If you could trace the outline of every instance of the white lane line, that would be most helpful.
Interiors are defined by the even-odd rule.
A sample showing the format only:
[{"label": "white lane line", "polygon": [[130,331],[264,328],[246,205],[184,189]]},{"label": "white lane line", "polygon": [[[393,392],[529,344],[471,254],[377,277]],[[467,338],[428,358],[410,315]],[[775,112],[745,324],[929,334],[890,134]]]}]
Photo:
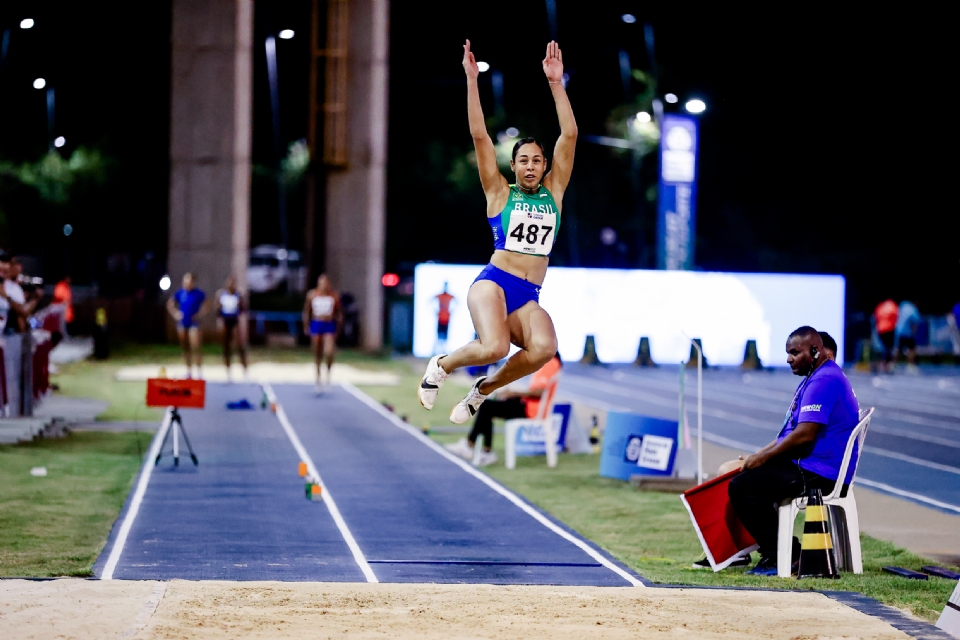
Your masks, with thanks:
[{"label": "white lane line", "polygon": [[504,487],[485,474],[480,472],[465,461],[455,456],[418,430],[400,420],[396,415],[386,410],[383,406],[349,383],[345,382],[341,386],[359,400],[376,411],[395,425],[407,432],[456,465],[497,492],[551,531],[579,548],[596,561],[622,578],[634,587],[644,587],[644,584],[617,566],[582,540],[563,530],[525,502],[515,494]]},{"label": "white lane line", "polygon": [[149,482],[150,477],[155,466],[155,460],[167,431],[170,427],[171,417],[171,410],[168,408],[165,414],[160,428],[154,437],[149,450],[144,461],[139,480],[129,508],[125,516],[100,578],[104,580],[113,580],[113,574],[121,556],[127,538],[137,515]]},{"label": "white lane line", "polygon": [[955,467],[932,462],[911,456],[869,446],[864,446],[864,451],[870,453],[894,459],[937,470],[960,475],[960,468]]},{"label": "white lane line", "polygon": [[167,582],[161,582],[153,587],[149,596],[142,606],[132,626],[118,636],[122,638],[135,636],[140,631],[145,628],[150,618],[156,610],[165,594],[167,586]]},{"label": "white lane line", "polygon": [[263,383],[263,388],[271,403],[275,404],[277,417],[301,460],[307,464],[308,473],[316,479],[321,488],[321,493],[323,501],[368,583],[375,583],[379,582],[342,516],[335,501],[289,420],[269,383]]},{"label": "white lane line", "polygon": [[934,506],[960,514],[960,506],[949,504],[915,493],[902,490],[883,483],[873,481],[863,478],[857,478],[856,483],[869,487],[897,496],[906,498]]}]

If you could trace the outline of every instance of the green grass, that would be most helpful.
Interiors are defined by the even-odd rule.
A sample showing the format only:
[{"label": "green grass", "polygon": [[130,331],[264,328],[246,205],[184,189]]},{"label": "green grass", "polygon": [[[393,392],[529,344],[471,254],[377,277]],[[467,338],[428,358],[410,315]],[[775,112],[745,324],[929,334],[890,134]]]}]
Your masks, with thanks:
[{"label": "green grass", "polygon": [[[0,505],[0,576],[44,577],[49,576],[92,576],[92,567],[126,498],[151,438],[147,433],[76,432],[64,438],[10,446],[0,446],[0,485],[3,495]],[[34,477],[29,474],[31,467],[47,467],[48,477]]]},{"label": "green grass", "polygon": [[[548,469],[543,458],[518,458],[516,469],[511,471],[499,464],[484,468],[488,474],[605,549],[618,559],[655,583],[715,586],[736,586],[785,589],[857,591],[930,621],[935,620],[955,587],[955,582],[933,577],[926,581],[911,580],[882,573],[881,566],[892,565],[918,570],[924,565],[937,563],[889,543],[861,535],[864,571],[862,575],[843,573],[839,580],[816,579],[792,580],[749,576],[744,569],[730,569],[717,573],[691,568],[691,563],[701,557],[702,551],[686,510],[676,494],[640,491],[627,483],[599,477],[599,455],[562,455],[556,469]],[[452,405],[466,393],[466,387],[452,388],[446,384],[433,411],[427,412],[420,407],[414,394],[422,370],[403,373],[400,387],[362,387],[376,400],[390,404],[414,426],[448,425],[447,416]],[[454,442],[460,435],[435,433],[431,436],[441,443]],[[496,436],[494,449],[502,461],[504,456],[502,437]]]}]

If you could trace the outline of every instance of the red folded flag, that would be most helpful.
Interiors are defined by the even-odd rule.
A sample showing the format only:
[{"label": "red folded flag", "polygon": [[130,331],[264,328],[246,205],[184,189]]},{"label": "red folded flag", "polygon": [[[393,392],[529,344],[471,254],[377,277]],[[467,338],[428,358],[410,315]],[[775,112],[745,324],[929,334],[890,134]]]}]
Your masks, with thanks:
[{"label": "red folded flag", "polygon": [[734,470],[706,482],[683,493],[680,498],[689,513],[696,532],[712,568],[716,572],[726,567],[739,557],[759,548],[757,544],[738,518],[729,499],[728,489],[731,479],[741,471]]}]

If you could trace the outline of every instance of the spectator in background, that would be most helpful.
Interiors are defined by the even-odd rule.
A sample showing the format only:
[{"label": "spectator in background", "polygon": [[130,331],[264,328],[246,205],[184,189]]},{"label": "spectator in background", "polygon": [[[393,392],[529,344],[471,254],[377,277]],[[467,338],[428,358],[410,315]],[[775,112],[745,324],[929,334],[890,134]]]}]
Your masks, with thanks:
[{"label": "spectator in background", "polygon": [[834,338],[828,333],[824,331],[817,331],[822,341],[824,348],[823,353],[828,359],[835,362],[838,347]]},{"label": "spectator in background", "polygon": [[223,357],[227,373],[227,379],[231,381],[231,348],[235,344],[242,364],[245,380],[248,376],[248,367],[246,347],[246,335],[245,316],[247,309],[243,293],[237,289],[235,277],[231,276],[225,280],[224,288],[217,292],[216,299],[217,309],[222,332]]},{"label": "spectator in background", "polygon": [[0,334],[4,333],[12,311],[10,303],[5,293],[5,285],[6,273],[9,262],[9,255],[0,249]]},{"label": "spectator in background", "polygon": [[0,250],[0,279],[2,283],[0,287],[0,298],[4,299],[6,309],[5,314],[4,333],[22,333],[26,327],[26,319],[29,314],[25,304],[26,300],[23,290],[16,281],[13,264],[14,258],[10,253]]},{"label": "spectator in background", "polygon": [[903,351],[907,361],[907,373],[919,373],[916,361],[916,337],[921,318],[918,308],[912,302],[904,300],[900,305],[896,327],[896,342],[897,348],[894,356]]},{"label": "spectator in background", "polygon": [[879,303],[874,312],[875,325],[878,337],[883,347],[883,353],[882,370],[892,374],[895,355],[894,349],[897,323],[899,312],[899,308],[895,301],[889,299]]},{"label": "spectator in background", "polygon": [[65,308],[65,312],[64,319],[68,326],[74,322],[74,311],[72,303],[72,291],[71,287],[72,281],[71,276],[67,275],[55,285],[53,293],[53,299],[54,303],[62,304]]}]

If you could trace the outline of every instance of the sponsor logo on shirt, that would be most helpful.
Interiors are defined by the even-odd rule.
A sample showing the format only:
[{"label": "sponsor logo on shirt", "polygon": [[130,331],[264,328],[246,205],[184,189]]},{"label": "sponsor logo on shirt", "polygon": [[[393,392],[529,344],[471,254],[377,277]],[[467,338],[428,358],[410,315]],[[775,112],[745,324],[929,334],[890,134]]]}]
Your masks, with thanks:
[{"label": "sponsor logo on shirt", "polygon": [[812,404],[808,405],[801,406],[801,412],[820,412],[822,405],[818,404]]}]

